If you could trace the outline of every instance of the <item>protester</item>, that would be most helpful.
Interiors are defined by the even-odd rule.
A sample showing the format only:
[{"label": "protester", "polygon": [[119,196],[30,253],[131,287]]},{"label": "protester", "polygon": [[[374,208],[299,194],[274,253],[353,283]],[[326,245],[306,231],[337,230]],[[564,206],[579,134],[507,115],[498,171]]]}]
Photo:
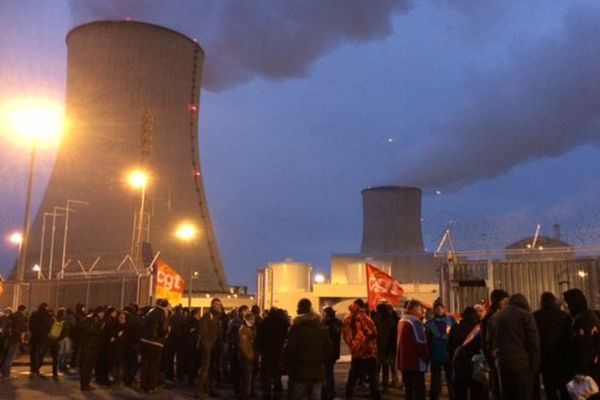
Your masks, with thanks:
[{"label": "protester", "polygon": [[29,321],[30,339],[29,337],[30,355],[30,372],[32,377],[37,376],[41,376],[40,371],[45,353],[48,348],[48,335],[54,321],[53,315],[49,309],[47,303],[41,303],[36,311],[32,312]]},{"label": "protester", "polygon": [[[332,400],[336,398],[335,376],[334,371],[335,364],[340,357],[341,338],[342,326],[342,321],[336,317],[335,310],[331,307],[326,307],[323,311],[323,318],[322,320],[329,337],[331,344],[331,349],[330,356],[326,359],[325,366],[325,374],[322,395],[323,400]],[[395,348],[395,344],[391,347]]]},{"label": "protester", "polygon": [[324,370],[325,364],[331,353],[331,343],[327,332],[318,315],[313,312],[311,301],[305,298],[299,301],[297,307],[297,316],[294,320],[288,336],[288,341],[285,351],[285,362],[289,375],[288,396],[290,400],[297,400],[301,399],[316,400],[321,399],[322,388],[325,375]]},{"label": "protester", "polygon": [[361,299],[356,299],[349,308],[350,312],[344,318],[342,331],[344,340],[349,346],[351,353],[351,364],[345,392],[346,399],[352,399],[355,386],[361,373],[363,372],[367,375],[370,391],[370,398],[373,400],[378,400],[380,397],[377,380],[377,358],[378,354],[377,341],[377,329],[374,322],[365,312],[365,302]]},{"label": "protester", "polygon": [[69,337],[70,331],[70,326],[66,319],[67,314],[65,308],[59,308],[49,331],[47,340],[44,340],[40,351],[42,361],[47,351],[49,350],[52,358],[52,375],[54,380],[58,380],[58,370],[60,347],[62,342]]},{"label": "protester", "polygon": [[431,400],[437,400],[440,398],[442,383],[441,375],[443,369],[446,379],[450,400],[454,398],[451,384],[452,380],[452,366],[451,360],[448,354],[448,334],[452,328],[457,324],[453,317],[446,315],[444,304],[437,302],[434,306],[434,315],[427,323],[426,328],[430,354],[430,361],[431,383],[429,396]]},{"label": "protester", "polygon": [[249,312],[244,315],[242,324],[239,330],[239,351],[238,358],[241,372],[242,382],[242,388],[240,400],[247,400],[251,398],[253,386],[253,368],[256,356],[255,351],[255,335],[254,331],[255,317],[253,313]]},{"label": "protester", "polygon": [[74,318],[74,322],[72,326],[71,333],[71,339],[73,343],[73,350],[71,355],[70,366],[73,367],[78,367],[80,363],[80,356],[81,340],[79,331],[79,327],[81,323],[87,316],[87,311],[86,306],[78,302],[75,307]]},{"label": "protester", "polygon": [[425,374],[430,357],[425,328],[422,322],[423,316],[423,311],[421,303],[416,300],[410,300],[407,304],[405,313],[399,323],[398,328],[397,363],[398,367],[401,371],[406,392],[406,398],[409,400],[424,400],[426,392],[425,381]]},{"label": "protester", "polygon": [[128,338],[124,356],[124,368],[123,381],[124,385],[129,386],[134,382],[138,369],[138,356],[140,355],[141,345],[141,338],[143,326],[143,322],[141,317],[139,314],[139,308],[137,304],[132,303],[124,309],[127,314],[127,326]]},{"label": "protester", "polygon": [[577,289],[571,289],[564,292],[563,295],[573,321],[571,327],[569,349],[569,358],[571,362],[569,374],[569,378],[579,378],[583,376],[588,376],[594,379],[596,384],[600,385],[600,321],[597,315],[593,311],[588,308],[587,299],[581,290]]},{"label": "protester", "polygon": [[112,327],[108,327],[109,333],[109,343],[108,348],[110,368],[111,375],[113,379],[112,383],[118,385],[124,381],[125,375],[125,355],[126,349],[129,344],[129,338],[128,315],[127,311],[118,312],[116,324],[112,325]]},{"label": "protester", "polygon": [[500,311],[495,317],[495,324],[491,327],[494,340],[493,345],[494,356],[496,360],[500,379],[501,398],[506,400],[533,399],[535,391],[534,386],[537,381],[536,376],[539,372],[540,356],[540,343],[538,330],[527,300],[524,295],[519,293],[511,296],[507,306]]},{"label": "protester", "polygon": [[250,310],[247,306],[244,305],[239,307],[237,311],[232,311],[232,317],[228,325],[227,332],[227,339],[229,359],[229,370],[230,380],[234,387],[237,398],[242,398],[244,394],[244,389],[242,384],[243,378],[239,358],[240,348],[239,331],[242,326],[244,317]]},{"label": "protester", "polygon": [[156,306],[149,311],[145,317],[143,322],[141,344],[142,365],[141,372],[141,388],[144,393],[154,393],[159,385],[161,360],[165,340],[169,332],[167,307],[169,306],[168,301],[164,299],[160,299],[156,301]]},{"label": "protester", "polygon": [[175,307],[173,314],[169,319],[170,332],[165,344],[163,362],[163,369],[165,372],[165,378],[169,380],[174,380],[176,377],[179,381],[183,376],[185,372],[185,364],[184,355],[185,351],[184,340],[184,327],[185,319],[183,311],[183,307],[179,305],[180,306]]},{"label": "protester", "polygon": [[214,298],[211,302],[210,310],[201,319],[199,325],[199,341],[200,363],[195,395],[197,398],[206,393],[212,396],[216,395],[212,383],[211,368],[212,362],[211,362],[216,346],[218,345],[221,334],[221,321],[220,316],[222,307],[220,299]]},{"label": "protester", "polygon": [[20,305],[17,310],[8,317],[8,323],[10,327],[10,330],[7,338],[2,360],[2,378],[9,378],[11,373],[11,368],[19,348],[25,341],[25,337],[28,330],[26,311],[26,307],[24,305]]},{"label": "protester", "polygon": [[260,354],[260,365],[262,386],[262,396],[263,400],[269,400],[271,397],[275,400],[280,400],[282,395],[283,388],[282,383],[282,369],[284,345],[288,335],[289,322],[287,317],[282,310],[275,307],[272,307],[260,326],[257,330],[256,346]]},{"label": "protester", "polygon": [[493,394],[494,399],[500,399],[500,386],[499,377],[493,353],[493,333],[494,317],[498,311],[499,311],[507,305],[509,296],[507,292],[501,289],[494,289],[490,295],[491,305],[486,314],[481,321],[481,336],[483,353],[490,369],[489,384],[491,394]]},{"label": "protester", "polygon": [[565,368],[568,362],[569,358],[568,350],[566,345],[569,341],[570,337],[571,321],[567,314],[561,311],[553,294],[549,292],[545,292],[541,296],[540,302],[541,308],[533,313],[540,336],[541,359],[540,372],[541,372],[547,400],[569,399],[566,387],[569,378],[568,372]]},{"label": "protester", "polygon": [[382,392],[388,394],[389,390],[390,377],[392,372],[391,366],[395,363],[394,357],[396,345],[397,333],[397,322],[394,316],[395,312],[389,303],[381,303],[376,305],[376,312],[373,318],[377,329],[378,369],[381,375]]},{"label": "protester", "polygon": [[480,383],[473,379],[473,365],[472,361],[473,357],[481,351],[481,346],[479,313],[475,307],[466,307],[462,313],[460,322],[452,327],[448,336],[448,354],[451,361],[453,372],[451,386],[455,400],[484,400],[488,398],[486,389]]},{"label": "protester", "polygon": [[82,391],[89,391],[94,389],[91,385],[92,373],[96,365],[100,342],[104,327],[104,319],[105,309],[102,307],[97,307],[94,312],[81,321],[78,327],[80,343],[80,387]]}]

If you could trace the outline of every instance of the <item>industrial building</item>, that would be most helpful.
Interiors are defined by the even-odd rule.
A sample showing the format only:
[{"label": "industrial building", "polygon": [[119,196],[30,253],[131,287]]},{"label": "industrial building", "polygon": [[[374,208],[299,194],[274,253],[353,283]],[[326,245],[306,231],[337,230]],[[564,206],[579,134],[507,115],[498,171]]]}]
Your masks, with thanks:
[{"label": "industrial building", "polygon": [[[199,160],[198,120],[204,51],[194,40],[164,27],[133,21],[97,21],[74,28],[67,36],[68,62],[66,85],[66,101],[67,129],[62,139],[50,180],[31,228],[25,260],[25,281],[36,280],[41,276],[48,280],[82,280],[82,285],[98,276],[147,274],[145,268],[158,256],[178,270],[185,277],[194,275],[194,285],[199,290],[226,292],[229,288],[209,214]],[[198,227],[199,235],[195,240],[184,243],[175,237],[176,225],[185,220]],[[136,189],[129,186],[126,175],[134,169],[144,171],[144,179]],[[136,292],[148,289],[138,281]],[[35,271],[31,268],[36,264],[40,267]]]},{"label": "industrial building", "polygon": [[257,288],[259,305],[264,308],[275,306],[294,311],[298,300],[304,297],[309,298],[319,308],[330,305],[335,307],[337,311],[344,312],[349,304],[358,297],[367,298],[366,263],[372,264],[392,276],[402,284],[406,298],[417,298],[429,304],[439,297],[439,289],[438,260],[424,249],[421,225],[421,201],[422,193],[420,189],[409,187],[384,186],[368,188],[362,191],[363,209],[363,230],[361,251],[354,254],[332,254],[330,276],[323,279],[317,279],[310,264],[288,260],[269,264],[258,271]]}]

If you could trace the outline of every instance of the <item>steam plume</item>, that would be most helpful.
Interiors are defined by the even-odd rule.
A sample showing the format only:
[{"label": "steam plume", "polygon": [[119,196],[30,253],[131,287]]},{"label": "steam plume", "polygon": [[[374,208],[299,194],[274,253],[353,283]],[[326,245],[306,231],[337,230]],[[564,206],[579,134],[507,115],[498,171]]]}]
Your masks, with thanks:
[{"label": "steam plume", "polygon": [[274,80],[307,75],[312,63],[321,56],[349,41],[367,41],[385,38],[392,33],[391,19],[394,14],[405,12],[409,9],[408,0],[381,0],[373,2],[358,0],[291,0],[287,1],[267,0],[239,1],[217,0],[190,1],[154,0],[129,0],[96,2],[71,0],[70,4],[73,21],[77,24],[99,19],[123,19],[127,18],[160,24],[178,30],[197,39],[207,54],[203,82],[204,87],[210,90],[220,90],[261,77]]},{"label": "steam plume", "polygon": [[422,146],[410,152],[416,156],[405,160],[401,168],[404,172],[400,179],[405,183],[431,188],[445,186],[459,187],[483,179],[493,178],[528,160],[562,155],[579,146],[600,144],[600,53],[597,46],[600,41],[600,4],[595,2],[576,2],[565,15],[562,29],[537,41],[518,40],[508,51],[509,61],[505,68],[479,73],[468,85],[474,89],[471,103],[449,121],[433,129],[438,133],[424,139]]}]

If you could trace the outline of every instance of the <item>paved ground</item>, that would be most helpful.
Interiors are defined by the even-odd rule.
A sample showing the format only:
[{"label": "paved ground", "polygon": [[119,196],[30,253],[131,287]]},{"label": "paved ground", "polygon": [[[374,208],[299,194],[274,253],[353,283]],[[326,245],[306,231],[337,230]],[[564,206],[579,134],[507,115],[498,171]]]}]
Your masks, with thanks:
[{"label": "paved ground", "polygon": [[[24,364],[14,368],[15,372],[10,380],[0,380],[0,399],[46,400],[63,399],[71,399],[75,400],[84,399],[94,400],[117,399],[130,400],[148,398],[159,400],[166,400],[191,399],[193,395],[192,389],[186,387],[173,384],[153,395],[146,395],[134,389],[120,386],[108,387],[97,387],[96,391],[83,393],[79,389],[78,374],[61,374],[58,382],[52,380],[49,366],[43,366],[42,371],[46,378],[29,378],[28,367]],[[336,377],[339,395],[343,394],[343,387],[348,373],[349,363],[343,362],[336,366]],[[383,399],[397,399],[404,398],[404,392],[398,388],[392,388],[389,394],[383,396]],[[232,388],[225,386],[219,390],[221,399],[234,399]],[[364,388],[357,388],[355,392],[355,398],[360,399],[368,398],[368,390]]]}]

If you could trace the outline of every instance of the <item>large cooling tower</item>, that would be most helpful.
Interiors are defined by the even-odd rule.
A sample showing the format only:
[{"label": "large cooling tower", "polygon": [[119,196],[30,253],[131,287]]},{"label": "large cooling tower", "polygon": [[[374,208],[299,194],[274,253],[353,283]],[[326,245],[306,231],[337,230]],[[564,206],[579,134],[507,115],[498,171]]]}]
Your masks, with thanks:
[{"label": "large cooling tower", "polygon": [[[160,250],[162,258],[187,277],[190,270],[199,272],[199,280],[194,282],[194,288],[213,291],[228,289],[209,214],[200,167],[198,140],[199,95],[204,57],[202,48],[189,38],[168,29],[144,23],[124,21],[101,21],[82,25],[71,31],[67,37],[68,59],[66,110],[69,126],[60,148],[52,175],[32,230],[27,257],[27,272],[40,258],[43,212],[53,212],[54,207],[65,207],[70,199],[89,203],[70,202],[68,237],[65,262],[70,260],[68,271],[80,271],[79,262],[87,269],[100,257],[94,271],[114,269],[131,250],[134,239],[134,216],[140,207],[141,192],[128,186],[125,178],[128,170],[140,166],[151,173],[147,188],[142,237],[149,242],[154,253]],[[64,226],[64,217],[57,216],[54,250],[50,249],[52,217],[46,218],[42,267],[43,275],[48,276],[51,252],[53,275],[61,270]],[[174,236],[176,225],[183,220],[190,220],[200,228],[200,236],[190,244],[181,244]]]},{"label": "large cooling tower", "polygon": [[421,225],[421,189],[408,187],[383,186],[379,187],[368,188],[362,191],[363,205],[363,235],[361,249],[362,254],[378,254],[408,252],[424,253]]}]

